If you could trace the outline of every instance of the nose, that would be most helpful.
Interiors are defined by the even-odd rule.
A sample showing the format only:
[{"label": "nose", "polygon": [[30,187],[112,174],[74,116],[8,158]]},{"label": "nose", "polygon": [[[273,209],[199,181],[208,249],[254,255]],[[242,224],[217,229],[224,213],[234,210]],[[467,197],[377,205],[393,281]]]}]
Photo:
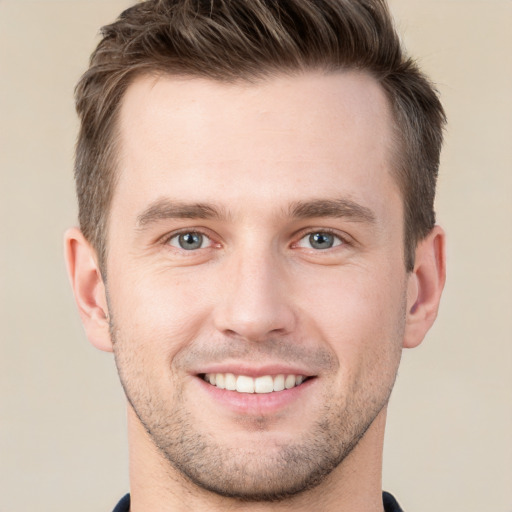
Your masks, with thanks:
[{"label": "nose", "polygon": [[246,253],[232,256],[226,264],[223,275],[222,292],[218,298],[214,314],[214,321],[216,329],[228,336],[242,338],[248,341],[262,341],[274,336],[288,334],[294,330],[296,323],[296,316],[294,312],[291,291],[287,285],[287,278],[283,266],[274,255],[261,252],[257,254],[250,254]]}]

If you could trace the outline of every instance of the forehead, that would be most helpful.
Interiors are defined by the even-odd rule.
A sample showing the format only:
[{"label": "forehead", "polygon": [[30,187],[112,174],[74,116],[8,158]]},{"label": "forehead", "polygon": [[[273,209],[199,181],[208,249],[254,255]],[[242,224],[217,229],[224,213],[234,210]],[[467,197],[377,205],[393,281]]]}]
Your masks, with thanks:
[{"label": "forehead", "polygon": [[199,78],[187,78],[143,76],[130,85],[122,102],[119,126],[120,131],[119,178],[114,198],[124,199],[136,208],[163,195],[183,197],[187,194],[197,200],[222,202],[235,205],[242,194],[261,208],[266,207],[265,197],[292,201],[315,195],[324,196],[338,186],[342,194],[364,202],[364,195],[381,186],[383,202],[390,183],[392,127],[392,117],[385,93],[374,79],[362,72],[347,71],[330,74],[309,73],[293,76],[277,76],[255,83],[226,84]]}]

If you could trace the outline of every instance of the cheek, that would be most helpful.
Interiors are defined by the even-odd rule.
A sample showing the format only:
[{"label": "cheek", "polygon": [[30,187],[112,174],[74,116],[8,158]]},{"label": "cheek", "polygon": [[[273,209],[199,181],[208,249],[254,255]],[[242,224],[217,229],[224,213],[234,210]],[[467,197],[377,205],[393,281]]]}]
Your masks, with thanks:
[{"label": "cheek", "polygon": [[136,347],[138,351],[148,354],[154,353],[159,359],[172,359],[176,353],[197,337],[207,320],[210,300],[206,290],[206,282],[191,275],[181,275],[164,271],[155,273],[124,273],[118,272],[117,276],[131,276],[120,282],[112,281],[109,285],[109,294],[113,318],[121,336],[130,340],[132,347]]},{"label": "cheek", "polygon": [[404,323],[405,293],[404,270],[372,272],[367,268],[348,268],[323,276],[316,274],[313,287],[309,287],[310,291],[302,301],[304,314],[311,329],[329,344],[338,357],[342,366],[350,367],[352,372],[359,366],[378,366],[391,360],[396,361],[401,350]]}]

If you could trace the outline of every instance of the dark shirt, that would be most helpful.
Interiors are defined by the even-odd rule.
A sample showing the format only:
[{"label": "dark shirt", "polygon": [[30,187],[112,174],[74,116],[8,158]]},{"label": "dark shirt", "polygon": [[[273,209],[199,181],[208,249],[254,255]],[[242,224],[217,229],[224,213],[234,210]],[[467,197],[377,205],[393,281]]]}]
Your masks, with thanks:
[{"label": "dark shirt", "polygon": [[[383,500],[384,508],[385,512],[403,512],[399,505],[393,496],[389,493],[383,492]],[[114,509],[113,512],[129,512],[130,502],[130,494],[126,494],[121,500]]]},{"label": "dark shirt", "polygon": [[130,502],[130,495],[126,494],[119,502],[114,509],[113,512],[129,512]]}]

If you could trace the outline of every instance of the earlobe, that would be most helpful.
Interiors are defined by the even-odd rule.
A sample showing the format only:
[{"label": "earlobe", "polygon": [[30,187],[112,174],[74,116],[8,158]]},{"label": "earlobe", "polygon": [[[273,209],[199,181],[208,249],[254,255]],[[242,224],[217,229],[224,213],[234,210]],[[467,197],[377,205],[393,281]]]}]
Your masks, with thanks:
[{"label": "earlobe", "polygon": [[415,254],[415,266],[409,277],[407,297],[406,322],[403,347],[412,348],[420,344],[435,320],[437,316],[441,295],[444,287],[446,276],[445,234],[441,227],[435,226],[427,236],[418,243]]},{"label": "earlobe", "polygon": [[95,251],[78,228],[71,228],[65,234],[65,256],[69,278],[72,286],[76,302],[88,339],[96,348],[106,351],[112,351],[112,346],[109,327],[108,312],[108,306],[105,287],[98,264]]}]

